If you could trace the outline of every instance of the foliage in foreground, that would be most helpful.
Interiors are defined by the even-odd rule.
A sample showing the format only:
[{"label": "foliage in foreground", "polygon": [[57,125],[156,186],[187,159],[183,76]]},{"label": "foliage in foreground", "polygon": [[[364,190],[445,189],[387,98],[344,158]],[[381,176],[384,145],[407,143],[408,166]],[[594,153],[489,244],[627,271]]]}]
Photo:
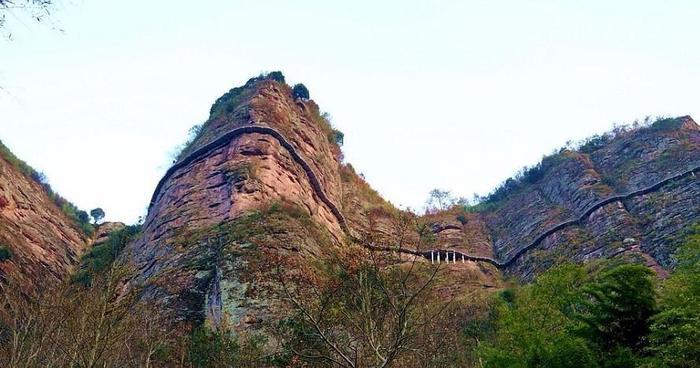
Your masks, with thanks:
[{"label": "foliage in foreground", "polygon": [[98,275],[94,275],[90,285],[67,283],[58,288],[30,297],[10,285],[3,285],[0,294],[0,365],[4,367],[174,367],[253,367],[266,366],[261,349],[264,340],[257,337],[235,336],[227,330],[214,331],[204,326],[193,329],[185,325],[176,324],[171,316],[161,306],[140,300],[138,289],[124,291],[122,281],[131,274],[131,270],[121,266],[111,266]]},{"label": "foliage in foreground", "polygon": [[655,357],[654,361],[658,366],[675,367],[700,366],[700,224],[691,229],[686,242],[681,248],[678,255],[678,265],[673,275],[662,283],[659,290],[660,298],[660,312],[652,318],[649,352]]},{"label": "foliage in foreground", "polygon": [[655,275],[643,265],[626,264],[614,266],[595,272],[579,265],[567,264],[556,267],[541,275],[532,284],[503,292],[495,309],[494,333],[477,349],[487,367],[700,367],[700,228],[695,226],[685,245],[680,247],[678,268],[670,278],[654,285]]},{"label": "foliage in foreground", "polygon": [[[697,367],[700,363],[700,322],[700,228],[696,226],[678,255],[678,268],[669,279],[655,284],[655,277],[645,266],[629,264],[560,265],[539,276],[532,284],[501,291],[487,313],[471,313],[477,303],[457,305],[446,302],[436,282],[440,270],[422,262],[401,262],[387,253],[364,253],[358,249],[338,250],[337,257],[307,267],[278,268],[281,298],[289,303],[289,312],[271,335],[234,333],[222,325],[217,331],[206,327],[175,326],[162,308],[138,301],[137,290],[124,294],[120,281],[129,273],[110,262],[94,269],[89,284],[74,283],[32,299],[9,287],[3,288],[0,315],[0,360],[4,366],[105,367],[437,367]],[[136,227],[113,234],[107,243],[112,252],[137,233]],[[233,232],[250,240],[262,215],[258,213]],[[273,217],[293,210],[277,205],[264,213]],[[430,241],[429,232],[419,231],[421,244]],[[412,218],[408,218],[398,229],[409,229]],[[461,331],[462,339],[454,339]]]}]

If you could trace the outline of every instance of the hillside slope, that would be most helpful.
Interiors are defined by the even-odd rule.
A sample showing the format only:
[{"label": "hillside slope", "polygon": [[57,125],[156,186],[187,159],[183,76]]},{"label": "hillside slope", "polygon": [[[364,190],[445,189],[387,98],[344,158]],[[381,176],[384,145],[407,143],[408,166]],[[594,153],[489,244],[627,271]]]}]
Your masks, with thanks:
[{"label": "hillside slope", "polygon": [[[591,139],[578,149],[564,149],[552,156],[547,157],[539,166],[517,179],[511,179],[492,195],[487,210],[480,214],[486,223],[494,243],[494,252],[501,261],[507,261],[551,228],[574,219],[582,219],[547,236],[509,266],[510,271],[528,277],[558,260],[582,260],[631,253],[642,258],[649,266],[667,268],[672,266],[672,255],[682,228],[700,220],[700,182],[691,170],[700,167],[700,128],[689,116],[673,119],[662,119],[651,125]],[[614,201],[598,208],[592,206],[608,198],[650,188],[670,177],[685,172],[683,177],[652,189],[646,193]]]},{"label": "hillside slope", "polygon": [[55,200],[48,195],[46,188],[29,175],[24,163],[20,161],[3,146],[0,156],[0,245],[9,250],[9,258],[0,262],[0,278],[20,287],[27,292],[52,285],[66,278],[72,271],[89,239],[72,219],[58,207]]}]

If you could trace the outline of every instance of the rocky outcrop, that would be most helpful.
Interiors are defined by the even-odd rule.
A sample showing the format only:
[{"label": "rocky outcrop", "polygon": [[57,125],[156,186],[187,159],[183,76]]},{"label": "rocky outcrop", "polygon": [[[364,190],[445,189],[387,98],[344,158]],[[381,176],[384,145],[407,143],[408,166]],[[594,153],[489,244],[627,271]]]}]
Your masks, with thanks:
[{"label": "rocky outcrop", "polygon": [[[259,328],[272,319],[276,305],[260,291],[275,288],[272,272],[281,263],[295,258],[299,264],[309,264],[330,254],[333,248],[345,246],[355,241],[370,245],[377,241],[382,245],[415,244],[415,228],[402,235],[396,234],[398,211],[379,196],[354,172],[351,166],[340,164],[340,148],[334,142],[334,132],[313,101],[295,99],[287,85],[267,78],[254,78],[243,87],[235,88],[218,100],[212,108],[212,115],[199,135],[164,176],[155,190],[143,228],[143,236],[128,247],[126,252],[138,269],[130,285],[145,285],[144,296],[164,302],[180,319],[196,322],[206,321],[215,326],[224,323],[237,329]],[[468,274],[479,274],[469,279],[493,281],[493,271],[469,266]]]},{"label": "rocky outcrop", "polygon": [[[294,98],[288,85],[266,78],[255,78],[243,87],[231,91],[214,104],[211,117],[191,146],[186,148],[181,158],[165,175],[156,189],[143,228],[143,237],[127,249],[138,269],[133,284],[147,284],[146,295],[167,302],[181,318],[192,321],[207,320],[216,325],[226,316],[229,324],[239,328],[256,327],[270,312],[271,305],[265,300],[252,297],[251,293],[257,286],[247,276],[253,274],[253,264],[263,258],[285,252],[292,256],[313,259],[322,255],[325,248],[343,244],[349,229],[339,206],[344,193],[340,174],[339,149],[332,139],[332,130],[313,102]],[[293,204],[292,218],[272,234],[253,234],[239,240],[233,230],[217,230],[216,237],[207,231],[223,226],[249,220],[248,215],[262,211],[270,218],[281,214],[265,208],[283,208],[285,204]],[[327,235],[327,242],[316,239],[297,226],[296,221],[307,217]],[[270,219],[256,218],[257,223],[245,225],[252,227]],[[258,252],[255,257],[240,256],[254,251]],[[280,224],[266,223],[266,229]],[[195,234],[208,233],[204,238]]]},{"label": "rocky outcrop", "polygon": [[123,223],[119,222],[105,222],[98,225],[95,232],[93,244],[99,244],[104,242],[108,240],[110,235],[114,232],[124,229],[127,226]]},{"label": "rocky outcrop", "polygon": [[[348,164],[343,164],[333,130],[313,101],[294,98],[287,84],[262,76],[226,93],[212,106],[211,115],[199,134],[162,178],[153,194],[141,238],[128,246],[125,254],[137,269],[128,285],[144,287],[143,296],[163,302],[180,319],[197,323],[226,324],[237,329],[259,328],[284,312],[264,292],[276,288],[270,272],[288,260],[308,265],[332,253],[332,249],[356,243],[377,251],[402,251],[406,257],[452,259],[447,271],[457,280],[475,280],[487,288],[498,284],[496,266],[527,278],[561,259],[576,260],[631,254],[660,270],[672,264],[673,238],[684,225],[698,220],[697,183],[688,167],[700,162],[697,125],[688,118],[678,119],[658,130],[655,126],[626,132],[584,151],[563,151],[551,160],[540,177],[492,204],[487,211],[471,212],[454,209],[417,218],[412,214],[399,211],[380,197]],[[434,235],[431,243],[417,249],[418,231],[404,227],[407,218],[425,224]]]},{"label": "rocky outcrop", "polygon": [[81,254],[89,240],[65,214],[61,211],[39,183],[29,177],[0,154],[0,245],[8,248],[12,256],[8,259],[0,262],[0,279],[20,286],[24,291],[29,292],[53,285],[66,278],[74,268]]},{"label": "rocky outcrop", "polygon": [[676,240],[684,227],[700,220],[700,183],[695,176],[700,163],[700,128],[688,116],[664,121],[660,124],[621,133],[588,152],[566,151],[556,157],[557,164],[550,168],[537,182],[527,185],[499,202],[496,209],[483,214],[493,238],[496,257],[502,261],[507,261],[520,254],[509,266],[511,272],[529,277],[560,259],[584,260],[615,255],[625,249],[624,239],[631,238],[639,240],[639,251],[649,256],[664,267],[671,267]]}]

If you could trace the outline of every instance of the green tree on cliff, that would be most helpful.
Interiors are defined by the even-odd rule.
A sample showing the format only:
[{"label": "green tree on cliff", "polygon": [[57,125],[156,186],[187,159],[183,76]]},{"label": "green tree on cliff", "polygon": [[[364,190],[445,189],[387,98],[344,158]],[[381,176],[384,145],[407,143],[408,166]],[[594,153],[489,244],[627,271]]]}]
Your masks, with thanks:
[{"label": "green tree on cliff", "polygon": [[305,85],[300,83],[293,86],[293,95],[295,98],[308,99],[310,98],[310,94],[306,86]]},{"label": "green tree on cliff", "polygon": [[105,217],[105,213],[104,210],[98,207],[99,208],[95,208],[90,211],[90,215],[94,220],[95,225]]}]

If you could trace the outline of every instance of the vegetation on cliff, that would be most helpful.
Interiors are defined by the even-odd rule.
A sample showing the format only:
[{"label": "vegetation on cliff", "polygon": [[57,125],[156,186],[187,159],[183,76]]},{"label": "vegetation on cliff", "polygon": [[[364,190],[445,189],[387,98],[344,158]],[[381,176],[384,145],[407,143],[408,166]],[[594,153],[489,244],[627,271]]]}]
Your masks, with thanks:
[{"label": "vegetation on cliff", "polygon": [[12,256],[12,254],[9,248],[6,246],[2,244],[0,244],[0,262],[5,261],[11,258]]},{"label": "vegetation on cliff", "polygon": [[190,128],[186,141],[177,147],[172,155],[175,161],[179,161],[191,153],[196,147],[201,145],[205,142],[213,140],[216,135],[224,132],[211,129],[211,125],[223,121],[227,123],[221,126],[233,125],[227,127],[228,131],[234,126],[249,123],[249,118],[251,98],[256,94],[258,85],[265,82],[273,82],[292,99],[301,99],[312,111],[313,119],[323,131],[328,140],[336,149],[335,156],[341,155],[339,148],[343,144],[344,134],[339,130],[333,127],[330,115],[326,113],[321,113],[317,105],[309,100],[310,96],[309,91],[306,86],[300,83],[291,87],[287,85],[283,74],[279,71],[273,71],[250,79],[242,86],[234,87],[217,99],[211,107],[209,119],[205,122]]},{"label": "vegetation on cliff", "polygon": [[[441,270],[413,258],[412,263],[387,253],[373,253],[354,247],[334,249],[328,256],[311,263],[299,263],[294,245],[312,238],[319,246],[330,247],[330,240],[303,210],[290,204],[277,203],[232,222],[178,236],[175,246],[203,253],[195,244],[218,244],[253,263],[246,280],[260,282],[257,286],[284,303],[286,314],[267,334],[235,332],[225,323],[217,327],[182,324],[172,327],[172,317],[161,307],[138,299],[139,288],[117,298],[112,297],[123,292],[119,282],[131,271],[112,262],[124,245],[138,235],[138,226],[119,230],[85,256],[79,281],[45,293],[41,303],[33,302],[8,288],[0,321],[1,356],[16,365],[81,366],[85,365],[114,366],[244,367],[277,366],[284,367],[327,366],[366,367],[376,366],[573,367],[683,367],[698,360],[698,340],[700,228],[693,228],[679,254],[678,270],[668,279],[657,284],[645,266],[597,261],[587,266],[563,264],[539,276],[533,284],[506,289],[487,301],[473,297],[457,300],[440,294]],[[405,231],[414,225],[426,245],[434,241],[432,231],[414,217],[406,217]],[[223,266],[223,247],[213,254],[207,250],[206,262],[196,265],[199,271]],[[205,241],[226,236],[225,242]],[[23,339],[22,345],[11,343]]]},{"label": "vegetation on cliff", "polygon": [[105,242],[99,243],[92,246],[86,253],[82,255],[79,269],[72,277],[73,282],[85,285],[89,285],[95,276],[100,274],[112,267],[114,262],[128,243],[134,240],[140,233],[141,229],[141,225],[131,225],[115,231],[111,233]]},{"label": "vegetation on cliff", "polygon": [[[631,124],[616,126],[613,130],[599,135],[595,135],[578,142],[569,142],[564,146],[543,157],[540,162],[532,166],[523,168],[510,178],[503,181],[493,190],[485,196],[475,196],[473,210],[487,210],[527,186],[534,184],[543,178],[549,170],[569,158],[578,154],[589,155],[611,143],[615,140],[637,134],[669,132],[680,128],[688,117],[675,118],[661,117],[654,119],[648,117],[641,122],[637,121]],[[603,179],[609,184],[620,180],[620,178],[607,177]]]},{"label": "vegetation on cliff", "polygon": [[86,211],[80,209],[75,205],[61,196],[53,190],[45,174],[35,169],[12,153],[10,149],[0,141],[0,157],[2,157],[23,174],[41,186],[47,195],[76,225],[80,229],[87,235],[94,235],[94,227],[90,222],[90,217]]}]

